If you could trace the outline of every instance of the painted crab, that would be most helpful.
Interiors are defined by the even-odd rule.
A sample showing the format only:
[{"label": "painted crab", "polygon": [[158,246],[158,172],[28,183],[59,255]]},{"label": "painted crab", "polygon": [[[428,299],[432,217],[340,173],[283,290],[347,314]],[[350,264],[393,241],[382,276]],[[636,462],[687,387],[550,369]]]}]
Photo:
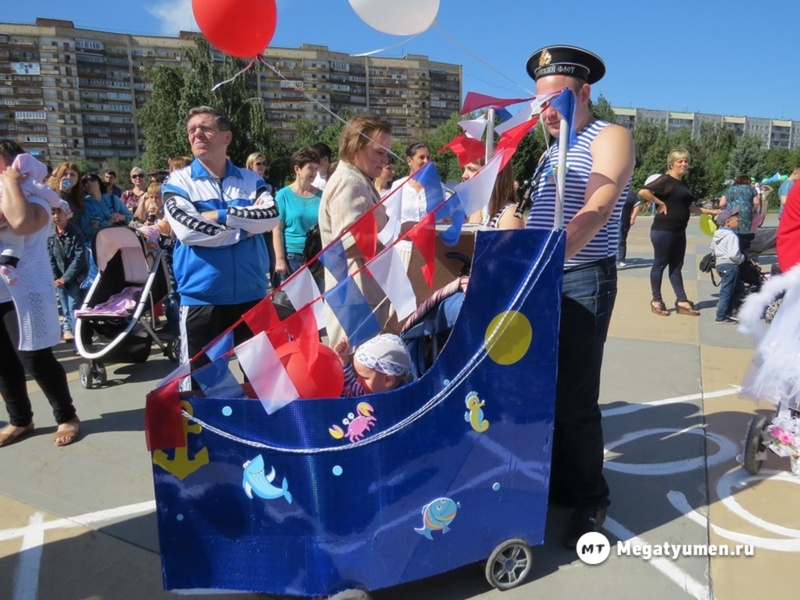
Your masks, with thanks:
[{"label": "painted crab", "polygon": [[348,427],[346,434],[342,428],[337,425],[333,425],[329,430],[330,435],[336,439],[340,439],[347,437],[351,443],[363,439],[364,435],[376,421],[376,417],[372,416],[374,409],[368,402],[360,402],[356,408],[357,416],[351,413],[341,422]]}]

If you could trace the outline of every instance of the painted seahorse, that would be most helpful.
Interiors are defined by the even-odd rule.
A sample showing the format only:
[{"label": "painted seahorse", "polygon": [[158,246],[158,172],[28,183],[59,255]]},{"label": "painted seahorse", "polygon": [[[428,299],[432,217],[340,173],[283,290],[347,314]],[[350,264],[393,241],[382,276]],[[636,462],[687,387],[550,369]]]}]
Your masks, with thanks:
[{"label": "painted seahorse", "polygon": [[471,427],[478,432],[485,432],[489,426],[489,422],[484,419],[482,407],[484,406],[485,402],[480,400],[476,392],[470,392],[466,398],[466,405],[468,410],[465,414],[465,420],[470,423]]}]

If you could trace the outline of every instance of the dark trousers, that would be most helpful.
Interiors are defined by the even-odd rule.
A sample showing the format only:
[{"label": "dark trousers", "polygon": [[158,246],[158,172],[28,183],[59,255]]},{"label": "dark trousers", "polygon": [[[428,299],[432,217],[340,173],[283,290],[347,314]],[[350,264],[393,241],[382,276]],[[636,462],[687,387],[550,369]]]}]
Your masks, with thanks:
[{"label": "dark trousers", "polygon": [[551,479],[551,497],[554,501],[573,506],[604,507],[609,505],[609,488],[603,473],[604,448],[599,399],[601,369],[605,342],[617,292],[617,275],[614,257],[566,270],[563,279],[554,434]]},{"label": "dark trousers", "polygon": [[76,413],[69,389],[65,371],[54,355],[51,348],[47,348],[34,351],[18,351],[19,331],[16,311],[13,302],[0,303],[0,372],[0,394],[5,402],[11,424],[18,427],[28,426],[32,422],[33,414],[31,402],[27,392],[26,373],[32,376],[42,390],[52,407],[56,422],[60,424],[75,419]]},{"label": "dark trousers", "polygon": [[685,230],[677,231],[663,231],[651,230],[650,237],[655,252],[650,274],[652,297],[653,301],[662,301],[661,287],[664,269],[668,267],[668,276],[676,297],[677,301],[687,301],[681,271],[684,261],[686,249],[686,235]]},{"label": "dark trousers", "polygon": [[[229,328],[235,323],[248,311],[261,301],[256,300],[234,305],[225,305],[185,306],[181,307],[181,335],[184,341],[182,349],[189,353],[182,356],[182,362],[187,362],[218,336]],[[241,323],[234,331],[234,345],[237,345],[252,337],[252,332],[245,323]],[[192,364],[193,371],[210,362],[204,354]]]},{"label": "dark trousers", "polygon": [[740,271],[739,265],[727,263],[716,265],[716,269],[721,279],[719,289],[719,295],[716,316],[716,321],[721,321],[734,313],[740,302],[744,294],[744,285],[739,275]]},{"label": "dark trousers", "polygon": [[623,208],[621,216],[619,241],[617,257],[617,262],[624,262],[627,254],[627,239],[631,226],[631,218],[634,207],[630,207],[626,204]]}]

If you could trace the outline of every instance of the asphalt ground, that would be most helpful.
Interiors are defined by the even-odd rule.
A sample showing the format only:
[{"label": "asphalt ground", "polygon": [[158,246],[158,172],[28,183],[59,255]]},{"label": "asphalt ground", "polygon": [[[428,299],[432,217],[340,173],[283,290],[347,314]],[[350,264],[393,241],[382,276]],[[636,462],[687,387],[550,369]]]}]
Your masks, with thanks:
[{"label": "asphalt ground", "polygon": [[[765,595],[789,597],[797,591],[793,571],[800,558],[800,496],[800,479],[790,476],[788,460],[770,455],[757,477],[748,476],[739,462],[746,429],[753,414],[770,414],[774,407],[740,398],[736,390],[752,356],[752,344],[731,325],[715,324],[716,287],[696,267],[710,242],[691,221],[684,276],[688,293],[701,309],[700,317],[652,315],[649,308],[650,219],[642,216],[630,231],[627,267],[620,269],[619,293],[606,349],[601,397],[607,453],[606,472],[613,494],[605,531],[611,545],[610,557],[599,565],[587,565],[559,543],[570,513],[555,506],[549,510],[545,545],[534,548],[532,573],[523,585],[503,593],[487,584],[482,563],[420,581],[371,593],[375,600],[501,598],[574,598],[733,599]],[[51,409],[34,383],[30,384],[38,428],[29,438],[0,450],[0,598],[9,600],[160,599],[176,595],[162,589],[150,456],[146,451],[143,430],[144,396],[175,366],[157,351],[142,365],[108,365],[108,385],[86,391],[78,382],[79,357],[63,343],[56,354],[66,368],[82,424],[80,441],[64,449],[53,447]],[[666,544],[687,547],[692,553],[711,544],[752,550],[752,556],[640,556]],[[269,595],[212,593],[209,598],[273,598]],[[671,288],[664,277],[665,303],[672,306]],[[621,541],[629,554],[617,553]]]}]

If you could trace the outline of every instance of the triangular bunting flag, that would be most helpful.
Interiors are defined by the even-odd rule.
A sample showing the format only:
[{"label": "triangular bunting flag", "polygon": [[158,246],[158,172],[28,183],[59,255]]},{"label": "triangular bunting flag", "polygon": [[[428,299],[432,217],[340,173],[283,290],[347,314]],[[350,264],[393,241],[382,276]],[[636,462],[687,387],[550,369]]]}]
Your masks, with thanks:
[{"label": "triangular bunting flag", "polygon": [[373,313],[371,308],[358,287],[353,277],[348,277],[333,288],[325,291],[325,301],[336,317],[349,339],[351,346],[355,347],[380,333],[381,327]]},{"label": "triangular bunting flag", "polygon": [[407,235],[423,256],[425,263],[421,270],[424,278],[430,289],[433,287],[435,256],[435,214],[429,213],[426,217],[410,230]]},{"label": "triangular bunting flag", "polygon": [[276,325],[280,323],[280,319],[270,296],[260,302],[244,314],[242,319],[248,326],[254,334],[268,331]]},{"label": "triangular bunting flag", "polygon": [[499,151],[475,176],[468,180],[458,184],[455,189],[460,198],[464,210],[467,215],[471,215],[480,210],[488,206],[493,188],[499,171],[499,166],[505,155],[505,151]]},{"label": "triangular bunting flag", "polygon": [[291,339],[297,343],[308,364],[313,364],[317,358],[320,340],[318,331],[319,331],[314,315],[313,309],[313,305],[309,305],[298,311],[283,321],[283,326]]},{"label": "triangular bunting flag", "polygon": [[562,117],[566,119],[569,127],[569,138],[568,147],[572,147],[577,141],[577,134],[574,129],[575,117],[575,113],[577,106],[574,94],[570,88],[565,88],[560,94],[550,101],[550,107],[556,110]]},{"label": "triangular bunting flag", "polygon": [[180,379],[174,379],[164,387],[156,388],[147,395],[145,414],[145,430],[147,447],[148,451],[162,450],[186,446],[186,439],[183,433],[183,425],[179,387]]},{"label": "triangular bunting flag", "polygon": [[444,200],[441,180],[436,167],[435,163],[431,161],[410,177],[422,186],[425,192],[426,200],[426,210],[429,213],[436,209]]},{"label": "triangular bunting flag", "polygon": [[467,216],[458,193],[454,193],[436,213],[436,221],[438,222],[449,219],[451,223],[447,230],[439,232],[440,237],[445,246],[452,247],[458,243],[463,225],[466,220]]},{"label": "triangular bunting flag", "polygon": [[485,156],[486,150],[484,144],[480,141],[469,137],[462,133],[441,148],[440,153],[448,149],[452,150],[456,155],[462,168],[471,162],[475,162]]},{"label": "triangular bunting flag", "polygon": [[464,115],[479,109],[490,107],[504,107],[533,99],[535,97],[508,99],[498,98],[472,92],[468,92],[465,98],[463,106],[460,114]]},{"label": "triangular bunting flag", "polygon": [[364,257],[365,261],[369,261],[375,256],[377,247],[377,226],[375,217],[373,211],[369,211],[350,227],[349,231],[354,238],[356,244]]},{"label": "triangular bunting flag", "polygon": [[459,121],[459,126],[463,129],[467,136],[479,140],[483,138],[488,122],[486,115],[485,114],[478,117],[480,118],[469,120]]},{"label": "triangular bunting flag", "polygon": [[308,268],[302,268],[293,274],[291,278],[284,283],[281,288],[288,298],[295,310],[299,310],[312,303],[317,325],[320,329],[325,327],[324,304],[321,300],[316,301],[321,298],[321,293],[313,276]]},{"label": "triangular bunting flag", "polygon": [[402,193],[402,186],[398,186],[388,195],[384,199],[382,203],[386,211],[388,220],[385,226],[378,234],[378,239],[385,248],[391,245],[399,236],[401,231]]},{"label": "triangular bunting flag", "polygon": [[220,336],[205,348],[205,352],[210,361],[214,361],[233,350],[234,339],[233,338],[233,331],[229,330]]},{"label": "triangular bunting flag", "polygon": [[251,339],[236,347],[235,351],[240,365],[267,413],[271,414],[300,396],[266,335],[262,332]]},{"label": "triangular bunting flag", "polygon": [[227,358],[221,358],[192,372],[192,376],[194,380],[208,397],[229,398],[240,398],[247,397],[240,384],[231,372],[229,366],[230,360]]},{"label": "triangular bunting flag", "polygon": [[408,277],[404,263],[395,247],[390,247],[372,260],[367,266],[368,270],[390,300],[395,310],[398,320],[402,321],[416,309],[416,299],[412,284]]},{"label": "triangular bunting flag", "polygon": [[325,249],[321,253],[317,258],[322,262],[324,266],[333,276],[336,280],[340,282],[347,278],[348,272],[346,252],[343,244],[340,238],[335,240]]},{"label": "triangular bunting flag", "polygon": [[501,136],[496,148],[496,153],[504,152],[504,157],[498,170],[502,170],[508,162],[510,162],[513,156],[522,140],[539,122],[539,117],[535,116],[530,120],[522,123],[507,131]]}]

